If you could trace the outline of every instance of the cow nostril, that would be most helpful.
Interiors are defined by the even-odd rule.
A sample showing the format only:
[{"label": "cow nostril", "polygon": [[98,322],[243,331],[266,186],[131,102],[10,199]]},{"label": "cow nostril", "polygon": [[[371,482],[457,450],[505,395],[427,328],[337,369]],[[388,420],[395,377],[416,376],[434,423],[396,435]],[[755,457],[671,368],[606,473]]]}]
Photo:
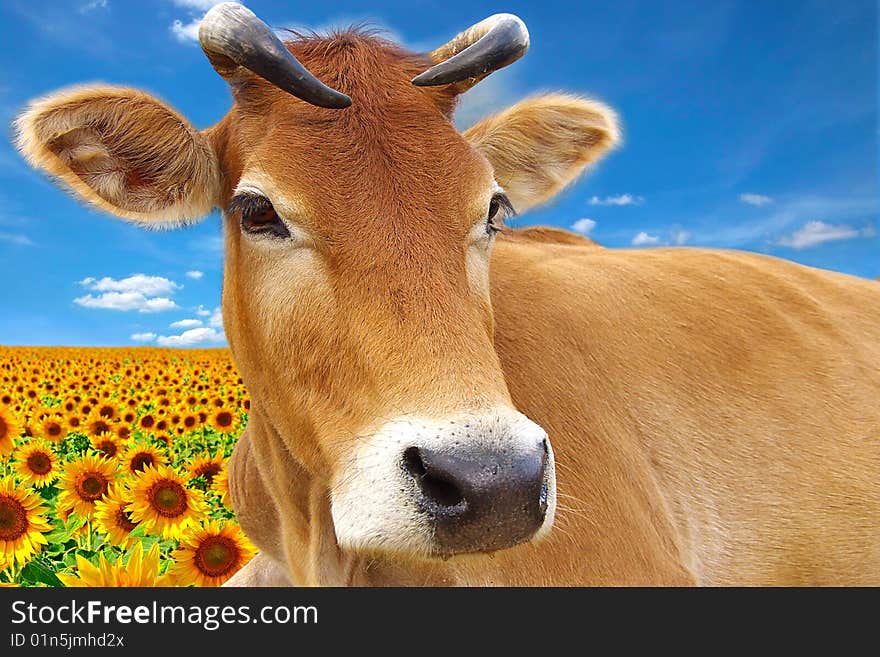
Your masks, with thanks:
[{"label": "cow nostril", "polygon": [[424,494],[440,506],[445,507],[454,507],[459,505],[463,501],[463,497],[460,491],[453,483],[426,473],[418,482]]},{"label": "cow nostril", "polygon": [[432,472],[423,459],[418,447],[411,447],[404,451],[403,460],[403,468],[414,477],[424,496],[439,507],[454,507],[459,505],[464,499],[460,489],[443,473]]},{"label": "cow nostril", "polygon": [[403,464],[405,469],[413,476],[417,478],[423,477],[427,472],[427,470],[422,459],[419,448],[415,447],[411,447],[406,449],[403,455]]}]

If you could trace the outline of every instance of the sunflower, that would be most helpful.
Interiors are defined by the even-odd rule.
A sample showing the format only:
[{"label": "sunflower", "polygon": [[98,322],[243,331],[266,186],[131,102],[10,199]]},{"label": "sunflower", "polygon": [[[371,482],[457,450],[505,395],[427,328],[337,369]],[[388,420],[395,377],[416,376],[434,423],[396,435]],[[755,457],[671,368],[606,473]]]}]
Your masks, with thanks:
[{"label": "sunflower", "polygon": [[140,429],[148,431],[152,430],[155,426],[156,420],[155,416],[151,413],[147,413],[140,417],[137,424]]},{"label": "sunflower", "polygon": [[17,461],[14,466],[25,484],[41,488],[51,485],[59,476],[58,461],[50,446],[42,440],[33,440],[25,445],[20,447],[16,455]]},{"label": "sunflower", "polygon": [[182,428],[186,431],[191,431],[197,428],[201,424],[197,413],[190,411],[185,411],[182,416],[181,423]]},{"label": "sunflower", "polygon": [[86,421],[85,425],[88,435],[95,437],[103,436],[112,432],[112,423],[96,410],[90,413]]},{"label": "sunflower", "polygon": [[123,462],[127,471],[133,474],[137,474],[149,466],[157,467],[166,463],[167,461],[163,453],[158,449],[151,445],[133,445],[127,451],[123,457]]},{"label": "sunflower", "polygon": [[15,447],[15,440],[21,435],[22,427],[8,410],[0,405],[0,455],[5,455],[11,453]]},{"label": "sunflower", "polygon": [[95,411],[109,422],[116,420],[118,416],[118,410],[114,404],[108,402],[104,402],[99,405]]},{"label": "sunflower", "polygon": [[235,422],[234,414],[223,407],[211,414],[211,424],[218,432],[227,433],[232,433]]},{"label": "sunflower", "polygon": [[203,455],[195,458],[187,467],[188,472],[191,480],[200,476],[204,478],[206,482],[209,486],[213,483],[214,477],[220,473],[225,468],[226,460],[220,452],[213,457],[207,455]]},{"label": "sunflower", "polygon": [[218,474],[214,476],[211,486],[211,490],[220,497],[220,503],[229,508],[231,508],[230,504],[228,478],[228,470],[225,466]]},{"label": "sunflower", "polygon": [[171,467],[162,465],[157,468],[149,466],[132,481],[130,493],[125,497],[131,501],[129,508],[131,519],[136,522],[143,522],[146,531],[159,534],[164,538],[179,538],[184,530],[197,521],[206,513],[204,495],[201,491],[185,488],[185,482]]},{"label": "sunflower", "polygon": [[76,413],[72,413],[66,417],[66,424],[68,432],[78,432],[81,430],[83,422],[82,418]]},{"label": "sunflower", "polygon": [[66,434],[63,417],[52,414],[43,419],[40,425],[40,435],[51,442],[59,442],[64,439]]},{"label": "sunflower", "polygon": [[209,521],[202,526],[187,532],[180,541],[179,548],[173,552],[172,557],[176,561],[169,572],[169,576],[176,586],[185,586],[193,584],[200,587],[222,585],[258,552],[242,533],[238,525],[233,522],[219,523],[215,521]]},{"label": "sunflower", "polygon": [[123,487],[114,484],[110,488],[106,496],[95,503],[95,518],[99,531],[105,533],[112,544],[122,548],[127,549],[134,541],[130,534],[138,524],[131,519],[127,508],[129,503],[125,498]]},{"label": "sunflower", "polygon": [[128,559],[124,561],[121,555],[114,564],[109,563],[102,552],[99,556],[99,563],[96,567],[80,555],[76,556],[77,570],[76,575],[59,573],[58,577],[66,587],[154,587],[167,585],[167,576],[159,576],[160,562],[159,544],[154,544],[144,557],[142,542],[137,542],[128,555]]},{"label": "sunflower", "polygon": [[106,433],[91,438],[91,445],[93,449],[101,453],[106,457],[110,459],[118,459],[122,454],[122,446],[121,442],[114,433]]},{"label": "sunflower", "polygon": [[42,504],[42,498],[36,493],[17,485],[11,476],[0,479],[0,561],[8,567],[16,561],[22,565],[48,541],[43,534],[51,529],[43,515],[47,510]]},{"label": "sunflower", "polygon": [[96,501],[102,498],[107,492],[110,484],[115,477],[116,467],[116,461],[110,460],[101,455],[91,454],[85,454],[79,458],[66,463],[64,472],[60,481],[61,492],[58,497],[58,508],[67,512],[74,511],[80,516],[86,518],[91,517],[94,511]]}]

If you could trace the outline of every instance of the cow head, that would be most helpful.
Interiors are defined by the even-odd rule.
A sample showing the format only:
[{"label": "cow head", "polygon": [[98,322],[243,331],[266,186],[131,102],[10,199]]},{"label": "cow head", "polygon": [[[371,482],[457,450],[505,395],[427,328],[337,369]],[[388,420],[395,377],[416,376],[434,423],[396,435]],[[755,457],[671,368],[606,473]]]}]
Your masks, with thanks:
[{"label": "cow head", "polygon": [[450,120],[458,94],[525,52],[529,37],[519,18],[501,14],[479,23],[429,55],[414,55],[364,32],[348,31],[323,38],[298,36],[285,45],[246,8],[228,2],[207,13],[199,38],[213,66],[230,84],[235,104],[219,124],[201,132],[156,98],[128,89],[94,85],[60,92],[34,102],[17,121],[19,147],[32,164],[58,177],[84,199],[111,213],[150,226],[193,222],[215,207],[223,209],[226,256],[223,295],[224,325],[236,362],[253,400],[252,422],[265,422],[303,471],[327,490],[337,542],[345,548],[430,556],[499,550],[547,533],[552,523],[556,499],[553,454],[547,433],[513,407],[494,347],[489,271],[493,243],[508,217],[554,195],[617,141],[616,116],[602,104],[559,94],[524,101],[460,134]]}]

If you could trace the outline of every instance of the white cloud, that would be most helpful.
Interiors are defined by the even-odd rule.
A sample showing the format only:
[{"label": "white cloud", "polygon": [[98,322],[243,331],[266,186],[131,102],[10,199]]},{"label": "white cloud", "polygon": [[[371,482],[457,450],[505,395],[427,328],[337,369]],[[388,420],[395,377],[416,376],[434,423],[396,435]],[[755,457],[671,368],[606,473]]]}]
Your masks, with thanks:
[{"label": "white cloud", "polygon": [[858,225],[866,217],[876,217],[880,211],[878,200],[872,191],[872,195],[856,197],[819,197],[806,195],[775,199],[772,204],[762,208],[763,212],[747,213],[750,217],[744,218],[741,210],[735,210],[728,214],[705,217],[699,220],[694,219],[690,227],[694,234],[690,242],[719,247],[732,248],[753,247],[759,244],[769,245],[776,244],[780,235],[786,235],[815,217],[822,217],[826,223],[835,224]]},{"label": "white cloud", "polygon": [[172,310],[178,307],[174,301],[165,297],[153,297],[149,298],[138,292],[108,292],[97,296],[90,294],[74,299],[74,303],[89,308],[110,309],[124,311],[136,310],[142,313],[151,313]]},{"label": "white cloud", "polygon": [[19,234],[0,232],[0,241],[2,241],[21,246],[33,246],[34,244],[32,240],[25,235]]},{"label": "white cloud", "polygon": [[223,323],[222,310],[219,306],[211,310],[200,304],[194,313],[200,317],[205,317],[210,318],[204,321],[208,326],[216,328],[223,328]]},{"label": "white cloud", "polygon": [[196,280],[203,278],[204,274],[202,271],[196,270],[190,270],[192,271],[187,271],[185,275],[189,278]]},{"label": "white cloud", "polygon": [[172,0],[173,4],[179,7],[196,10],[206,11],[215,5],[220,3],[221,0]]},{"label": "white cloud", "polygon": [[146,332],[142,333],[136,333],[131,335],[130,338],[131,340],[139,342],[151,342],[156,339],[157,335],[151,332]]},{"label": "white cloud", "polygon": [[180,43],[193,43],[198,42],[198,35],[201,18],[197,18],[185,24],[180,19],[175,19],[170,26],[170,30]]},{"label": "white cloud", "polygon": [[634,196],[630,194],[623,194],[616,196],[608,196],[601,198],[594,196],[588,201],[590,205],[599,206],[617,206],[640,205],[644,203],[644,198],[640,196]]},{"label": "white cloud", "polygon": [[863,237],[872,237],[877,233],[872,225],[861,229],[857,229],[850,226],[841,224],[835,225],[826,223],[822,221],[815,220],[809,222],[789,235],[783,236],[777,241],[778,245],[798,250],[816,246],[825,242],[845,240]]},{"label": "white cloud", "polygon": [[175,19],[170,26],[170,30],[175,37],[182,43],[194,44],[198,42],[198,33],[200,23],[207,11],[214,6],[221,3],[219,2],[223,0],[173,0],[173,4],[180,8],[188,10],[191,17],[187,23],[179,19]]},{"label": "white cloud", "polygon": [[209,326],[217,328],[223,328],[223,319],[221,307],[217,307],[213,312],[209,320],[208,319]]},{"label": "white cloud", "polygon": [[184,320],[175,321],[168,326],[171,328],[180,329],[184,329],[202,326],[203,322],[198,319],[182,319]]},{"label": "white cloud", "polygon": [[178,307],[176,303],[166,296],[183,287],[164,277],[136,274],[122,279],[88,277],[81,280],[80,284],[96,294],[89,294],[74,299],[74,303],[84,307],[128,311],[135,310],[144,313],[151,313],[172,310]]},{"label": "white cloud", "polygon": [[204,345],[219,344],[225,342],[225,336],[223,332],[219,331],[214,328],[203,327],[190,329],[185,331],[181,335],[159,336],[156,341],[158,345],[168,347],[180,347]]},{"label": "white cloud", "polygon": [[773,199],[771,197],[759,194],[751,193],[743,193],[739,195],[739,200],[743,203],[756,206],[762,206],[773,203]]},{"label": "white cloud", "polygon": [[108,0],[92,0],[79,8],[79,13],[83,14],[88,13],[97,9],[106,9],[108,6]]},{"label": "white cloud", "polygon": [[597,226],[597,222],[588,218],[582,218],[573,223],[570,229],[585,236],[590,234],[592,230]]},{"label": "white cloud", "polygon": [[81,285],[98,292],[136,292],[146,296],[168,295],[183,287],[164,277],[135,274],[126,278],[116,279],[106,277],[99,279],[88,277],[80,281]]},{"label": "white cloud", "polygon": [[689,241],[692,235],[689,231],[682,229],[673,229],[671,236],[673,243],[677,245],[682,245]]},{"label": "white cloud", "polygon": [[659,237],[655,235],[651,235],[644,231],[641,231],[633,238],[631,244],[634,246],[638,246],[655,245],[659,243]]}]

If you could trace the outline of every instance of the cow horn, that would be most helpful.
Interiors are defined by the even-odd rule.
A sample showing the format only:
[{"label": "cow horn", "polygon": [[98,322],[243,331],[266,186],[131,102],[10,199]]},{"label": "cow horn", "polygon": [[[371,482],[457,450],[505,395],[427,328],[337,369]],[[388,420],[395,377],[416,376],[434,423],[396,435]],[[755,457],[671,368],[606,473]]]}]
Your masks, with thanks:
[{"label": "cow horn", "polygon": [[243,67],[296,97],[319,107],[338,109],[351,106],[351,98],[323,84],[294,57],[271,29],[246,7],[234,2],[226,2],[215,6],[207,13],[200,24],[199,33],[200,44],[214,67],[224,78],[231,77],[239,67]]},{"label": "cow horn", "polygon": [[523,21],[513,14],[494,14],[469,28],[444,45],[432,52],[430,56],[436,65],[412,79],[412,84],[419,86],[434,86],[455,83],[462,83],[460,91],[466,90],[494,71],[509,65],[524,55],[529,46],[529,33]]}]

